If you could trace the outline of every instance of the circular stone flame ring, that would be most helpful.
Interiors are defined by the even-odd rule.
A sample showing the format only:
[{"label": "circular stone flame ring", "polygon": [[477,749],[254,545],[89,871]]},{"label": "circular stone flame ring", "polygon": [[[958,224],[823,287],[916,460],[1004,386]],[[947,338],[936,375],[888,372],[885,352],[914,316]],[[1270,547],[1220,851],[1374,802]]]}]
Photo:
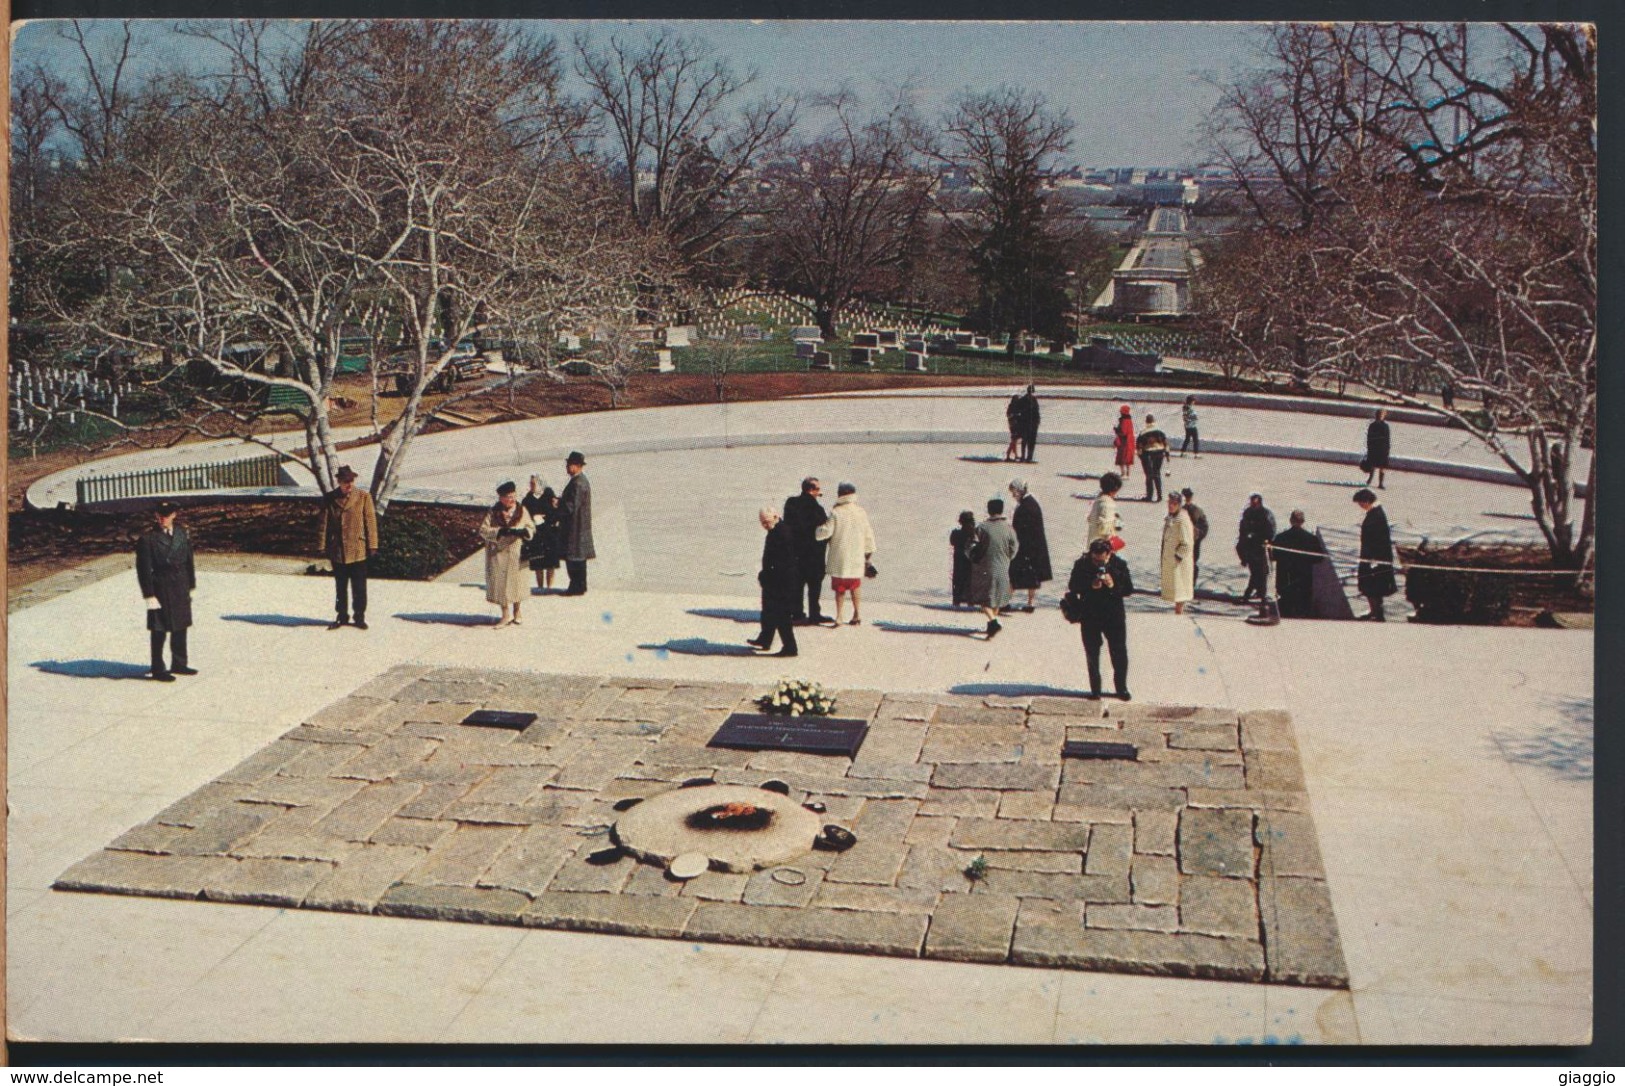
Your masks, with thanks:
[{"label": "circular stone flame ring", "polygon": [[[706,854],[715,870],[744,873],[775,866],[809,853],[823,829],[823,820],[786,795],[742,785],[715,785],[707,788],[676,789],[651,797],[620,816],[614,826],[614,838],[641,860],[667,865],[677,856],[693,852]],[[736,804],[766,812],[766,824],[756,829],[731,828],[721,833],[716,825],[700,830],[687,824],[692,816]]]}]

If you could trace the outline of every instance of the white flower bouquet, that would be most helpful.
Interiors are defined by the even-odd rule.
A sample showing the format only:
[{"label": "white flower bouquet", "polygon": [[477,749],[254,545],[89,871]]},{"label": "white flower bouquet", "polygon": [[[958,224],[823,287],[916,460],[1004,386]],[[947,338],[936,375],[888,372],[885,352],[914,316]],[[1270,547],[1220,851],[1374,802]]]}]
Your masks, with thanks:
[{"label": "white flower bouquet", "polygon": [[784,715],[829,715],[834,711],[836,700],[832,695],[826,694],[818,684],[804,680],[781,679],[773,691],[758,698],[756,704],[766,713]]}]

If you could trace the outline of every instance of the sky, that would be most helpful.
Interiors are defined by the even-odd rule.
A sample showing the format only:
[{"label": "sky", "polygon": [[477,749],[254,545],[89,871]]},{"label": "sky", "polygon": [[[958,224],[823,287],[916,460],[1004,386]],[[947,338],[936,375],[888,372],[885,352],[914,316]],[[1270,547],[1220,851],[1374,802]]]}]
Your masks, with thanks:
[{"label": "sky", "polygon": [[[665,21],[537,21],[529,25],[566,43],[580,31],[601,40],[615,34],[636,36],[665,27],[708,41],[738,72],[753,67],[759,74],[756,93],[831,91],[844,83],[864,98],[884,98],[887,89],[908,80],[928,113],[937,113],[961,90],[990,90],[1007,83],[1045,94],[1053,108],[1067,112],[1075,124],[1069,161],[1087,166],[1196,164],[1201,158],[1197,130],[1217,94],[1206,78],[1223,77],[1251,63],[1252,28],[1231,24],[1167,23],[989,23]],[[14,66],[38,62],[60,70],[73,61],[73,47],[59,39],[51,22],[29,23],[16,32]],[[209,62],[194,40],[177,35],[162,22],[144,26],[149,62]]]}]

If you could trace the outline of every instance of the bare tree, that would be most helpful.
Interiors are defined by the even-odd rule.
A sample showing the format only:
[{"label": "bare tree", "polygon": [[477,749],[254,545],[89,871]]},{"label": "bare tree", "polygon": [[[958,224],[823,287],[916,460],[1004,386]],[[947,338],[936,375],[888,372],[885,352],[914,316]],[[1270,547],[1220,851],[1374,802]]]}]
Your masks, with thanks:
[{"label": "bare tree", "polygon": [[[1575,466],[1596,430],[1596,48],[1590,27],[1477,27],[1394,24],[1271,30],[1271,64],[1229,94],[1216,123],[1232,139],[1230,162],[1255,185],[1258,218],[1276,252],[1258,249],[1256,267],[1230,266],[1239,282],[1209,292],[1260,356],[1290,348],[1299,374],[1328,374],[1448,418],[1485,443],[1529,488],[1534,516],[1556,564],[1583,569],[1593,560],[1594,519],[1590,502],[1578,499]],[[1267,109],[1242,109],[1242,102],[1289,101],[1305,117],[1293,140],[1320,139],[1321,154],[1270,154],[1287,144]],[[1422,376],[1482,405],[1482,411],[1450,410],[1418,392]],[[1276,299],[1287,319],[1271,329],[1261,314]],[[1275,215],[1283,193],[1295,210],[1292,216]],[[1594,493],[1596,462],[1591,456],[1587,482]]]},{"label": "bare tree", "polygon": [[741,190],[756,168],[773,155],[794,126],[795,99],[782,95],[744,104],[743,97],[758,78],[754,70],[738,75],[700,39],[657,33],[634,42],[616,36],[599,46],[584,36],[575,41],[576,72],[587,85],[594,114],[606,121],[627,208],[637,223],[662,235],[676,253],[693,266],[704,267],[721,247],[743,231],[748,204]]},{"label": "bare tree", "polygon": [[768,278],[788,295],[808,298],[807,310],[827,339],[835,338],[839,313],[863,288],[877,286],[880,274],[901,264],[917,248],[927,211],[930,180],[912,156],[901,103],[885,114],[864,122],[855,117],[856,103],[844,92],[820,101],[835,117],[826,135],[793,149],[785,162],[764,172],[763,177],[773,187],[770,207],[771,237],[762,243]]},{"label": "bare tree", "polygon": [[942,122],[943,140],[933,148],[937,157],[963,173],[971,190],[964,207],[971,227],[967,232],[972,266],[979,284],[979,300],[971,320],[991,331],[1035,330],[1051,336],[1064,335],[1067,322],[1065,220],[1045,201],[1044,179],[1071,144],[1072,123],[1065,113],[1053,112],[1042,95],[1006,85],[994,91],[963,95]]},{"label": "bare tree", "polygon": [[689,349],[690,356],[696,360],[699,367],[711,380],[718,403],[726,403],[730,379],[744,370],[751,348],[743,341],[731,337],[724,339],[714,339]]}]

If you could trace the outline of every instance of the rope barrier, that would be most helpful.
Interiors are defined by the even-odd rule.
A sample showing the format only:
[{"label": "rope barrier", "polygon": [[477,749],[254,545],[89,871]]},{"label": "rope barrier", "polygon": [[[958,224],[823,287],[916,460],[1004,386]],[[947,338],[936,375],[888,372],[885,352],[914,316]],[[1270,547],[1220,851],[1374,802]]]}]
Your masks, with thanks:
[{"label": "rope barrier", "polygon": [[1392,566],[1398,571],[1413,569],[1424,569],[1497,574],[1517,576],[1554,576],[1577,577],[1583,572],[1578,570],[1514,570],[1484,567],[1470,567],[1415,563],[1403,565],[1396,561],[1365,559],[1356,555],[1350,556],[1348,552],[1331,552],[1309,551],[1266,544],[1270,550],[1276,552],[1317,556],[1350,563],[1378,566]]}]

